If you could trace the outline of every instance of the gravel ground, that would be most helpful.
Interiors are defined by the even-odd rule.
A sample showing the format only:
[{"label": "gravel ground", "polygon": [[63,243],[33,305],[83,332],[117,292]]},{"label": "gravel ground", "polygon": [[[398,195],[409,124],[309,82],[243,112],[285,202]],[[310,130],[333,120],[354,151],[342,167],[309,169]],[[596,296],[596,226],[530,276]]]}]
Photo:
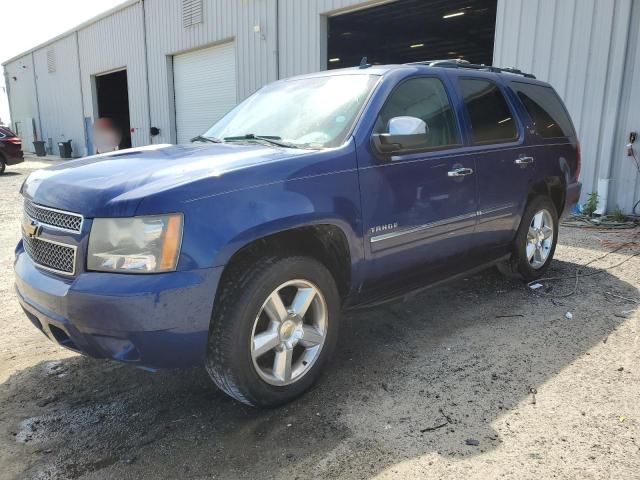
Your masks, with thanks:
[{"label": "gravel ground", "polygon": [[[18,190],[27,173],[48,164],[29,161],[0,176],[0,296],[0,479],[209,478],[519,478],[640,479],[640,368],[638,304],[606,294],[640,299],[640,255],[640,232],[563,229],[551,274],[572,277],[577,267],[630,242],[621,249],[589,265],[575,295],[564,298],[546,298],[528,291],[522,283],[504,279],[493,270],[379,308],[344,314],[338,350],[330,368],[313,391],[288,407],[262,412],[239,405],[215,389],[203,369],[151,373],[117,363],[84,358],[52,344],[25,319],[11,286],[13,249],[18,238],[21,204]],[[549,283],[553,296],[572,290],[574,280]]]}]

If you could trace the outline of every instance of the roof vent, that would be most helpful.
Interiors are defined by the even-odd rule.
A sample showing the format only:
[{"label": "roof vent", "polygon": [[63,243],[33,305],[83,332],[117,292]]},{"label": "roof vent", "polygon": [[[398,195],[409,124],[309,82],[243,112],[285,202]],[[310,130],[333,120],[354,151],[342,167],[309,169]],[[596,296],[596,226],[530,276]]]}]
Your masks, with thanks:
[{"label": "roof vent", "polygon": [[54,73],[56,70],[56,62],[55,51],[52,47],[51,49],[47,50],[46,54],[47,60],[47,65],[48,73]]},{"label": "roof vent", "polygon": [[202,9],[203,11],[202,0],[182,0],[182,19],[183,27],[186,28],[190,26],[202,23],[203,20]]}]

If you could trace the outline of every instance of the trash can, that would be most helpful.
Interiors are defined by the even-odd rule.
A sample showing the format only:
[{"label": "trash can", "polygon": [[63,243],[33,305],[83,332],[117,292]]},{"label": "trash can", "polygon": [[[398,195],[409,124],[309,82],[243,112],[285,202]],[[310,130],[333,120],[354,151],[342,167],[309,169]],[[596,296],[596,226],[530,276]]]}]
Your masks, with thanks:
[{"label": "trash can", "polygon": [[72,158],[72,153],[71,140],[67,140],[69,141],[62,142],[58,142],[59,151],[59,155],[61,158],[68,159]]},{"label": "trash can", "polygon": [[42,157],[46,156],[45,143],[45,141],[33,141],[33,143],[35,150],[36,154],[38,157]]}]

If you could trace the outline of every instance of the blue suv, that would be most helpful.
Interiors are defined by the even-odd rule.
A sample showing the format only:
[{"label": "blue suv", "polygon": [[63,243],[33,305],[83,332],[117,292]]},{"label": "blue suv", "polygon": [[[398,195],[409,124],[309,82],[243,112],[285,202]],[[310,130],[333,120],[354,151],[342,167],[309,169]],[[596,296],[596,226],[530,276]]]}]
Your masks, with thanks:
[{"label": "blue suv", "polygon": [[381,301],[490,266],[529,281],[542,275],[552,261],[558,233],[558,219],[575,205],[580,195],[580,153],[575,131],[564,105],[551,86],[519,71],[448,61],[404,65],[372,66],[318,73],[279,81],[262,88],[188,145],[153,145],[80,159],[31,173],[22,188],[25,213],[22,238],[15,251],[16,292],[29,320],[51,340],[77,352],[153,368],[205,365],[216,385],[240,402],[262,407],[280,405],[303,393],[317,380],[337,341],[341,309]]}]

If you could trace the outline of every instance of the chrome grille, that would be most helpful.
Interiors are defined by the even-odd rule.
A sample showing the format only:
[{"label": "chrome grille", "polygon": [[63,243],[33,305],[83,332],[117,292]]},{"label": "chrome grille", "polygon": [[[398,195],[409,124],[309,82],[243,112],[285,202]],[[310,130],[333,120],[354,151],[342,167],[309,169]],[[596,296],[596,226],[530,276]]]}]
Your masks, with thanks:
[{"label": "chrome grille", "polygon": [[76,248],[63,245],[38,238],[32,238],[27,236],[23,236],[23,243],[25,250],[35,263],[44,268],[56,272],[71,275],[75,274],[75,268]]},{"label": "chrome grille", "polygon": [[81,230],[83,219],[82,215],[68,212],[61,211],[47,207],[40,206],[35,204],[29,200],[25,199],[24,202],[24,211],[27,216],[32,219],[42,223],[48,225],[58,228],[75,232],[80,232]]}]

